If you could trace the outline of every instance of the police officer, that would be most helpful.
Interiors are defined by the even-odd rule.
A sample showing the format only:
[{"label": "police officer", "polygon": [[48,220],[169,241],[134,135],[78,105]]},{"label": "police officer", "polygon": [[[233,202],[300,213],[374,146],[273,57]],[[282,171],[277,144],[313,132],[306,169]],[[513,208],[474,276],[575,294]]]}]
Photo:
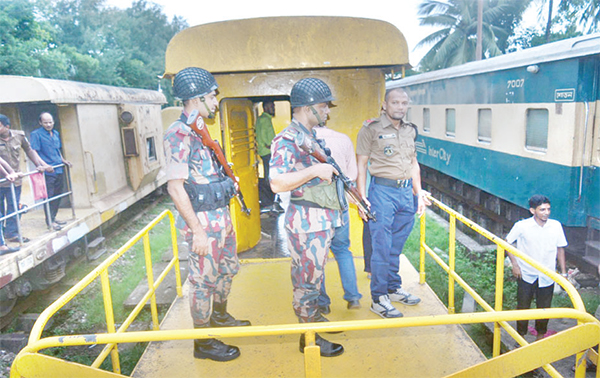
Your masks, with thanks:
[{"label": "police officer", "polygon": [[[179,71],[174,79],[173,86],[174,94],[183,101],[183,111],[180,118],[166,130],[164,138],[168,191],[179,213],[178,226],[190,248],[189,261],[190,300],[191,312],[195,328],[238,326],[250,325],[250,321],[234,319],[226,310],[228,295],[230,291],[233,277],[239,270],[235,235],[228,206],[235,191],[233,181],[222,173],[209,148],[203,145],[202,139],[186,122],[197,121],[188,119],[194,110],[198,112],[198,127],[204,127],[204,118],[213,118],[218,108],[218,101],[216,95],[217,83],[212,74],[202,68],[190,67]],[[237,358],[240,354],[239,349],[215,339],[194,340],[194,358],[228,361]]]},{"label": "police officer", "polygon": [[[315,158],[297,146],[296,141],[298,137],[309,138],[313,145],[317,145],[313,128],[318,125],[325,123],[330,112],[329,103],[334,100],[331,90],[322,80],[314,78],[306,78],[297,82],[291,90],[290,99],[292,110],[292,123],[275,137],[271,145],[270,180],[272,190],[276,193],[291,191],[290,202],[285,215],[285,223],[288,236],[288,246],[292,260],[291,275],[293,286],[293,308],[301,323],[320,321],[328,321],[319,313],[318,302],[319,292],[323,279],[323,271],[334,230],[341,225],[340,204],[335,185],[332,181],[333,174],[337,173],[331,165],[319,163]],[[329,342],[316,334],[316,343],[320,348],[321,356],[330,357],[341,355],[344,350],[342,345]],[[300,352],[304,351],[305,343],[304,334],[300,340]]]},{"label": "police officer", "polygon": [[[413,227],[415,212],[422,215],[428,202],[425,197],[426,193],[421,190],[420,168],[416,158],[415,139],[417,135],[416,126],[402,121],[408,109],[409,99],[405,91],[399,88],[387,91],[383,104],[383,114],[378,118],[365,122],[357,137],[357,152],[358,170],[357,187],[362,197],[367,199],[377,220],[368,222],[372,242],[371,271],[371,281],[372,311],[384,318],[396,318],[404,316],[391,303],[392,301],[414,306],[420,302],[419,298],[405,291],[401,286],[402,282],[399,272],[399,258],[405,243]],[[366,192],[367,165],[370,161],[369,172],[372,176],[367,197]],[[367,220],[364,214],[360,214],[363,220]]]}]

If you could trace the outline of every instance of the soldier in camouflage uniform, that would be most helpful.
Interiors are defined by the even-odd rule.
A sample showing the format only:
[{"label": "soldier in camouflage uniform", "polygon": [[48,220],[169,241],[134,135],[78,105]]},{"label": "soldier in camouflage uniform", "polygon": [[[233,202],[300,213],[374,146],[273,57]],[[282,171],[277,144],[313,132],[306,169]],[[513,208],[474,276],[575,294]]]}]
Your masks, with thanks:
[{"label": "soldier in camouflage uniform", "polygon": [[[293,111],[293,118],[290,125],[275,137],[271,145],[270,180],[272,190],[276,193],[291,191],[290,204],[285,215],[285,222],[289,240],[288,245],[292,260],[291,275],[293,286],[293,307],[301,323],[320,321],[328,321],[320,313],[318,307],[319,292],[323,279],[324,267],[335,227],[341,226],[340,205],[335,186],[332,182],[333,173],[337,173],[331,165],[319,163],[316,159],[298,147],[296,143],[297,134],[302,134],[317,146],[313,128],[319,124],[324,124],[329,113],[329,103],[334,99],[328,86],[322,80],[311,78],[299,80],[292,88],[290,100]],[[316,341],[322,356],[331,357],[341,355],[344,350],[342,345],[329,342],[316,334]],[[304,352],[305,342],[303,334],[300,340],[300,351]]]},{"label": "soldier in camouflage uniform", "polygon": [[[169,127],[165,133],[164,139],[167,167],[168,190],[179,213],[177,225],[190,248],[189,260],[190,302],[191,312],[195,328],[237,326],[251,325],[249,321],[235,320],[226,310],[228,295],[230,291],[233,277],[239,270],[235,235],[228,206],[230,200],[235,192],[233,181],[223,174],[211,150],[202,143],[202,138],[186,123],[197,120],[187,119],[194,110],[199,113],[198,126],[203,125],[203,118],[213,118],[218,107],[216,92],[217,84],[213,76],[207,71],[200,68],[191,67],[182,70],[175,77],[173,85],[174,94],[182,100],[184,107],[181,117]],[[238,348],[214,339],[194,340],[194,357],[219,361],[228,361],[236,358],[241,354]]]}]

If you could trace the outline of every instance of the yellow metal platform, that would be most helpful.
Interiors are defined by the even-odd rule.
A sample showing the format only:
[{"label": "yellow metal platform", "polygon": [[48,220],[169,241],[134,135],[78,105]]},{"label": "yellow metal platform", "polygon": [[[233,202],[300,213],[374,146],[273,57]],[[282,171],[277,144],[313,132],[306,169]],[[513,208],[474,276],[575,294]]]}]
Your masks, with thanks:
[{"label": "yellow metal platform", "polygon": [[[343,344],[346,353],[338,357],[321,359],[323,377],[441,377],[485,360],[484,356],[460,326],[437,326],[412,328],[345,332],[331,335],[323,334],[326,339]],[[298,351],[298,335],[277,336],[223,339],[228,343],[241,347],[241,358],[228,362],[216,362],[208,360],[198,360],[193,357],[193,341],[189,340],[151,343],[131,376],[140,378],[193,377],[304,377],[304,356]],[[292,291],[289,261],[261,261],[255,263],[250,260],[244,263],[234,281],[228,309],[236,318],[252,320],[253,325],[296,324],[297,320],[292,309]],[[326,316],[332,321],[375,319],[386,321],[370,311],[369,281],[363,270],[362,257],[356,257],[359,289],[363,296],[361,309],[351,311],[346,308],[336,263],[333,259],[326,265],[327,289],[332,301],[332,313]],[[422,298],[422,302],[416,306],[396,305],[407,317],[440,314],[446,314],[447,310],[427,285],[418,285],[418,274],[406,258],[402,257],[401,272],[406,289]],[[177,298],[164,320],[161,329],[166,330],[188,328],[192,327],[188,298],[188,282],[184,287],[184,298]]]}]

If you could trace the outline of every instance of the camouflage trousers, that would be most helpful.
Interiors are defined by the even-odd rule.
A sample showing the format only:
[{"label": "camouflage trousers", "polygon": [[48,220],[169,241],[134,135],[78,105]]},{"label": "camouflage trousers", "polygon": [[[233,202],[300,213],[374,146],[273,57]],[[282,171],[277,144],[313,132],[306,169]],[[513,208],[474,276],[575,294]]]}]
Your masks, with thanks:
[{"label": "camouflage trousers", "polygon": [[292,263],[291,266],[291,276],[293,287],[293,308],[301,323],[312,322],[318,312],[318,299],[324,275],[324,269],[334,230],[325,230],[321,231],[308,233],[292,233],[288,231],[288,247],[290,251]]},{"label": "camouflage trousers", "polygon": [[[234,231],[229,233],[224,229],[222,231],[207,233],[209,244],[209,252],[202,257],[190,251],[188,259],[190,288],[189,294],[191,314],[195,326],[201,326],[208,323],[211,315],[211,300],[217,304],[226,301],[231,289],[232,277],[238,272],[240,267],[236,248],[236,240]],[[192,242],[191,238],[187,240],[191,248]]]}]

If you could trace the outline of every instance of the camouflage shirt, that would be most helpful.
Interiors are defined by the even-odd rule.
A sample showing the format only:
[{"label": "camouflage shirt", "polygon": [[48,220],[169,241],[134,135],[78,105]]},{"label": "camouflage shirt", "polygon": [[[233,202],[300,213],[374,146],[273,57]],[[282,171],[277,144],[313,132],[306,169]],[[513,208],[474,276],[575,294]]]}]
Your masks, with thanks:
[{"label": "camouflage shirt", "polygon": [[[220,180],[222,176],[218,164],[213,157],[212,150],[204,145],[201,138],[186,124],[182,120],[187,118],[187,114],[182,114],[181,120],[176,121],[166,130],[163,141],[166,158],[166,168],[167,180],[183,179],[190,183],[201,184],[207,184]],[[228,207],[224,207],[212,211],[198,212],[197,216],[205,232],[216,232],[231,227],[231,220]],[[178,217],[177,227],[183,230],[184,234],[190,232],[182,217]]]},{"label": "camouflage shirt", "polygon": [[[319,163],[316,159],[306,152],[302,150],[296,145],[295,139],[297,132],[304,132],[316,144],[315,134],[309,131],[302,125],[293,120],[291,124],[275,137],[271,145],[270,178],[273,178],[281,174],[298,171]],[[305,188],[316,186],[324,182],[319,178],[314,178],[295,189],[291,190],[291,199],[290,204],[285,216],[286,220],[285,224],[289,231],[295,233],[306,233],[326,230],[341,226],[341,222],[340,211],[331,209],[314,207],[301,206],[294,204],[293,199],[301,197]]]}]

